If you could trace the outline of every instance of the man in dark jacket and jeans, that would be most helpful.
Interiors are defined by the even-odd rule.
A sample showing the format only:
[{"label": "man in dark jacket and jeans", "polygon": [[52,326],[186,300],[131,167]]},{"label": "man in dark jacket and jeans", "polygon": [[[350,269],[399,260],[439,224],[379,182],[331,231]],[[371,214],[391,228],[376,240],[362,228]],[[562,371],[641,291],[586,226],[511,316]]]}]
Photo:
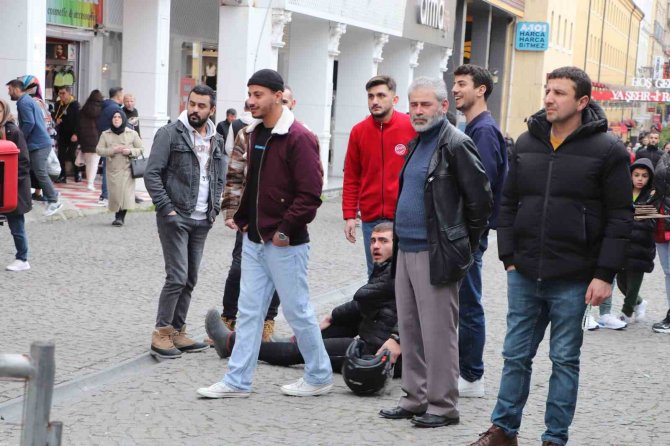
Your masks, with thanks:
[{"label": "man in dark jacket and jeans", "polygon": [[583,70],[573,67],[562,67],[548,74],[543,108],[528,120],[528,131],[518,138],[511,162],[498,221],[498,253],[507,271],[508,289],[507,331],[503,348],[504,364],[497,402],[491,417],[493,424],[472,446],[515,446],[524,406],[529,393],[532,362],[547,327],[551,324],[549,354],[553,366],[549,382],[545,416],[546,430],[542,436],[543,446],[566,445],[577,401],[581,345],[583,339],[582,320],[587,304],[598,305],[611,295],[614,275],[624,266],[626,246],[632,227],[631,184],[628,155],[622,143],[607,134],[607,120],[602,109],[591,101],[591,80]]},{"label": "man in dark jacket and jeans", "polygon": [[249,135],[246,181],[239,207],[234,217],[236,226],[245,234],[243,242],[241,283],[236,330],[237,339],[228,364],[229,370],[222,380],[208,387],[198,389],[198,395],[210,398],[249,397],[260,346],[264,321],[275,287],[282,300],[283,312],[297,339],[298,346],[305,361],[304,377],[293,383],[280,387],[283,393],[295,396],[310,396],[328,393],[332,387],[332,370],[309,298],[307,275],[309,240],[307,226],[314,218],[321,203],[322,173],[317,140],[313,133],[296,121],[291,111],[282,105],[283,79],[275,70],[262,69],[252,75],[248,82],[248,105],[255,120],[243,130]]},{"label": "man in dark jacket and jeans", "polygon": [[473,141],[447,121],[448,95],[443,79],[421,77],[414,80],[409,89],[410,118],[419,136],[410,142],[410,152],[401,173],[395,220],[394,249],[395,283],[400,335],[404,344],[414,346],[403,351],[402,388],[407,395],[401,397],[397,407],[380,410],[380,416],[391,419],[410,419],[417,427],[435,427],[457,424],[459,420],[458,399],[459,355],[458,350],[459,284],[473,261],[472,253],[478,248],[480,239],[487,226],[492,207],[492,194],[488,179]]},{"label": "man in dark jacket and jeans", "polygon": [[177,358],[184,352],[193,352],[208,349],[208,344],[194,341],[186,335],[186,319],[192,293],[197,281],[199,267],[207,236],[220,210],[220,199],[225,181],[226,165],[222,137],[215,132],[214,125],[209,118],[215,113],[216,98],[213,89],[199,84],[189,92],[187,108],[176,121],[159,129],[155,136],[144,177],[146,187],[156,208],[157,227],[165,262],[166,278],[159,300],[155,328],[152,338],[151,354],[163,358]]}]

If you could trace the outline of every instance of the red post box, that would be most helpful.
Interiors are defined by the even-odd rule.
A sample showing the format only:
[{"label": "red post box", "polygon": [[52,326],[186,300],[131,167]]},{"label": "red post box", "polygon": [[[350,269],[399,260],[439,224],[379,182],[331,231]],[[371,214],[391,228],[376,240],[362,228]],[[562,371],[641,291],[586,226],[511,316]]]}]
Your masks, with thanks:
[{"label": "red post box", "polygon": [[0,140],[0,214],[11,212],[17,207],[18,195],[18,162],[19,150],[13,142],[5,140]]}]

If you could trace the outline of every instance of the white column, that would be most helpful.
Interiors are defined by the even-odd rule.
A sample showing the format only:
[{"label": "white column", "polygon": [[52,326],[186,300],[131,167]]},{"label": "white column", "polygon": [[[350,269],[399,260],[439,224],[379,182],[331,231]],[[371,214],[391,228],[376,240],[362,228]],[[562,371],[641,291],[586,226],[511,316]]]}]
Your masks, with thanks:
[{"label": "white column", "polygon": [[396,92],[399,98],[396,109],[403,112],[408,112],[408,106],[407,89],[414,77],[414,70],[418,65],[418,57],[423,47],[423,42],[413,41],[409,41],[405,39],[392,39],[384,48],[384,60],[379,66],[378,74],[383,74],[391,76],[396,82],[397,86]]},{"label": "white column", "polygon": [[350,28],[342,39],[340,46],[340,54],[338,58],[338,81],[335,105],[335,126],[333,134],[333,151],[331,176],[341,177],[343,173],[344,160],[351,128],[369,114],[365,88],[366,82],[378,73],[378,65],[383,61],[382,54],[384,46],[388,40],[388,35],[370,32],[356,28]]},{"label": "white column", "polygon": [[[0,81],[3,85],[9,81],[25,74],[31,74],[38,78],[44,91],[45,81],[44,77],[46,64],[46,0],[37,0],[25,2],[17,2],[13,0],[0,0],[0,27],[7,39],[0,47]],[[9,101],[6,88],[1,88],[0,93],[1,97]]]},{"label": "white column", "polygon": [[232,6],[224,5],[219,8],[219,33],[217,81],[217,108],[220,112],[218,120],[221,120],[221,112],[231,107],[242,111],[247,95],[247,81],[255,71],[265,68],[277,69],[277,47],[272,48],[272,34],[273,22],[272,17],[265,17],[272,12],[262,7],[254,7],[246,4],[241,6]]},{"label": "white column", "polygon": [[448,63],[452,54],[452,48],[440,47],[426,44],[420,54],[418,61],[418,65],[414,70],[414,76],[442,77],[447,70],[453,70],[454,67],[448,67]]},{"label": "white column", "polygon": [[285,44],[284,39],[284,32],[286,25],[292,21],[292,13],[279,9],[272,9],[272,36],[271,40],[272,54],[272,58],[274,62],[275,70],[277,67],[279,49],[284,48]]},{"label": "white column", "polygon": [[297,118],[308,126],[319,138],[320,148],[320,157],[324,171],[324,189],[328,184],[328,157],[331,141],[330,133],[333,84],[332,85],[334,59],[339,53],[339,44],[340,38],[346,31],[346,25],[338,23],[330,23],[318,20],[300,18],[293,21],[291,25],[291,32],[287,82],[293,89],[294,96],[297,102],[295,112]]},{"label": "white column", "polygon": [[140,114],[142,133],[145,149],[145,154],[149,152],[156,131],[167,123],[168,85],[170,28],[170,0],[145,0],[141,2],[130,0],[124,0],[123,15],[122,78],[122,86],[125,90],[134,94]]}]

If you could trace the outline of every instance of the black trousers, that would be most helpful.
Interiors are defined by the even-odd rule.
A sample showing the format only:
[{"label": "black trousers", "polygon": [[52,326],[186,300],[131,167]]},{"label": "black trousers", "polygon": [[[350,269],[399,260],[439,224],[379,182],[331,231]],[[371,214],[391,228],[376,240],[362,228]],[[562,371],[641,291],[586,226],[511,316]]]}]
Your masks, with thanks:
[{"label": "black trousers", "polygon": [[[242,247],[243,237],[242,232],[238,231],[236,237],[234,248],[232,252],[232,261],[225,284],[224,292],[222,301],[223,307],[222,316],[229,319],[236,319],[238,308],[238,303],[240,292],[241,268]],[[278,309],[280,302],[277,292],[275,291],[272,298],[265,320],[274,320],[278,314]]]},{"label": "black trousers", "polygon": [[74,171],[73,171],[76,176],[76,172],[80,169],[76,165],[75,167],[74,162],[76,158],[76,143],[69,142],[63,141],[58,141],[58,153],[57,153],[61,168],[61,177],[66,177],[66,162],[69,161],[73,164]]}]

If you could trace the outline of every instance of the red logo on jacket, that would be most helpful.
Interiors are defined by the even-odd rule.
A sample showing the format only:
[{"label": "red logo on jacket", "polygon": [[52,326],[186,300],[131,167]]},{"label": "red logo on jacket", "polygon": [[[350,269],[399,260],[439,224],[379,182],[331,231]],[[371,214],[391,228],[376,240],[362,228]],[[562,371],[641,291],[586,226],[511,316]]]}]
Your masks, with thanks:
[{"label": "red logo on jacket", "polygon": [[407,153],[407,147],[403,144],[397,144],[394,149],[396,154],[400,156],[405,156]]}]

